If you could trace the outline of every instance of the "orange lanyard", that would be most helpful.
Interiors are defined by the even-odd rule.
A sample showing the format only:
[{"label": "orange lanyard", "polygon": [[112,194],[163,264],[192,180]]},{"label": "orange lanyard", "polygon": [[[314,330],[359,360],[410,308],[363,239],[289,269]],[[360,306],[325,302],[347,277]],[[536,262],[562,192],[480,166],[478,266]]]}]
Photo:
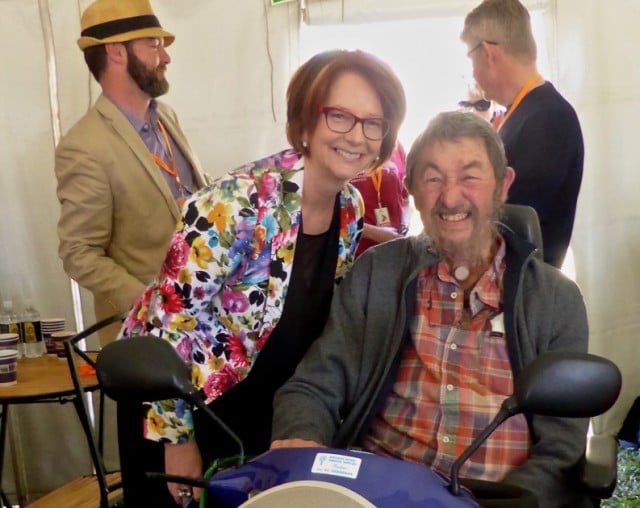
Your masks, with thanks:
[{"label": "orange lanyard", "polygon": [[382,208],[381,203],[380,194],[382,178],[382,167],[377,167],[370,175],[372,182],[377,193],[378,208]]},{"label": "orange lanyard", "polygon": [[519,92],[514,101],[504,115],[499,115],[493,120],[492,124],[494,129],[499,132],[502,127],[507,120],[513,112],[519,105],[526,95],[532,90],[535,85],[542,77],[539,73],[530,78]]},{"label": "orange lanyard", "polygon": [[163,170],[173,176],[179,189],[182,190],[183,186],[178,173],[170,141],[165,128],[158,118],[157,124],[163,136],[169,158],[170,166],[163,160],[154,153],[149,153],[158,166]]}]

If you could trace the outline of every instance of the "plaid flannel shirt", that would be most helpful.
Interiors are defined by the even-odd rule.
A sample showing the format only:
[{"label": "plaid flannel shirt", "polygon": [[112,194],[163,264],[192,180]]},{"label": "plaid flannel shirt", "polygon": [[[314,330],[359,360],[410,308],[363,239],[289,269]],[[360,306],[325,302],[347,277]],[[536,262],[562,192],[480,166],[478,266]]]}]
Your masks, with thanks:
[{"label": "plaid flannel shirt", "polygon": [[[416,315],[411,327],[412,341],[405,347],[396,380],[383,409],[374,419],[370,433],[364,440],[364,448],[376,453],[395,456],[413,462],[423,463],[444,474],[448,474],[453,462],[490,422],[513,389],[513,378],[507,351],[501,308],[501,289],[505,266],[505,245],[503,239],[492,264],[470,292],[466,308],[464,292],[443,262],[419,273]],[[525,417],[520,414],[504,422],[461,468],[460,476],[495,481],[501,480],[509,470],[525,462],[529,454],[529,432]]]}]

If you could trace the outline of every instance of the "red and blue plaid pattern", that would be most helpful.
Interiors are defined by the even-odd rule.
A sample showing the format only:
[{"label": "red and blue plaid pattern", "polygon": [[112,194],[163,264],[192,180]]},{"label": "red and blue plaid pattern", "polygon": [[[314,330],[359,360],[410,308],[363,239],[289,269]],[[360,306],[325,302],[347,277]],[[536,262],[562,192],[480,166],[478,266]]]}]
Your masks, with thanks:
[{"label": "red and blue plaid pattern", "polygon": [[[376,453],[395,456],[413,462],[423,463],[447,475],[453,462],[490,422],[499,409],[504,399],[513,392],[513,379],[504,334],[500,301],[504,264],[505,245],[503,241],[493,263],[470,292],[466,308],[464,292],[442,263],[425,270],[419,275],[416,316],[411,328],[412,341],[405,349],[394,385],[383,410],[374,420],[370,434],[365,440],[365,448]],[[529,453],[529,432],[525,417],[519,414],[502,424],[489,439],[461,468],[461,476],[496,481],[501,480],[509,470],[527,460]]]}]

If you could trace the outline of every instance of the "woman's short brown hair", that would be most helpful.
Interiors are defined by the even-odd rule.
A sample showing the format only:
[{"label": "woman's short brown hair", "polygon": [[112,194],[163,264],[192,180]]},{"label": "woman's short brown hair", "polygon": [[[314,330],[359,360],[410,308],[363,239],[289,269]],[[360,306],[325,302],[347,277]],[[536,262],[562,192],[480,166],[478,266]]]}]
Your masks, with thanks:
[{"label": "woman's short brown hair", "polygon": [[296,71],[290,81],[287,92],[287,138],[294,149],[308,156],[308,147],[303,147],[302,138],[305,130],[309,136],[314,132],[320,113],[319,109],[328,97],[330,88],[339,76],[346,72],[355,72],[364,78],[375,90],[381,103],[385,119],[389,122],[389,131],[382,141],[379,160],[375,162],[377,166],[389,158],[394,148],[398,132],[406,112],[406,100],[401,82],[389,66],[373,55],[363,51],[331,50],[314,55]]}]

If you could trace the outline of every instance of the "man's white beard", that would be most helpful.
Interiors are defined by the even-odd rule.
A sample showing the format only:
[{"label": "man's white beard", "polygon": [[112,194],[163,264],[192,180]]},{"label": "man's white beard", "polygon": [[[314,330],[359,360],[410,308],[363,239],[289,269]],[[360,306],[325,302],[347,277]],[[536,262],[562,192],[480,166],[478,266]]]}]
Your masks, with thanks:
[{"label": "man's white beard", "polygon": [[432,249],[446,260],[451,267],[465,266],[472,272],[487,265],[490,260],[491,247],[497,235],[497,229],[494,223],[485,223],[482,229],[475,229],[473,234],[467,239],[462,241],[453,241],[429,234],[428,230],[425,229],[431,241],[431,245]]},{"label": "man's white beard", "polygon": [[471,207],[471,217],[474,222],[473,234],[468,238],[461,241],[446,239],[438,235],[438,228],[429,227],[440,219],[436,216],[443,212],[441,208],[436,208],[436,213],[432,212],[430,216],[424,223],[424,230],[430,240],[431,249],[441,256],[449,265],[451,270],[461,266],[468,268],[471,272],[487,267],[491,260],[490,258],[493,244],[498,235],[496,222],[501,215],[503,204],[499,196],[494,197],[494,207],[490,218],[478,224],[478,216],[476,207]]}]

